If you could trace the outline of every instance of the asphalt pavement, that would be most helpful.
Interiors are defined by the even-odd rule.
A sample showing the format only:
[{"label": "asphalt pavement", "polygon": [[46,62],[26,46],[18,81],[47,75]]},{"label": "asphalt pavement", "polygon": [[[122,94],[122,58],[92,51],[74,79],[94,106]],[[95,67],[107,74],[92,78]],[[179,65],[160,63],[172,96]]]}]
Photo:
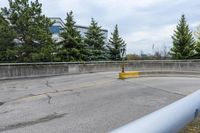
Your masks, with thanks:
[{"label": "asphalt pavement", "polygon": [[145,115],[161,108],[197,90],[198,90],[200,85],[199,78],[189,77],[151,77],[135,78],[123,80],[118,80],[118,73],[114,72],[103,72],[101,73],[96,73],[48,77],[27,79],[5,80],[0,80],[0,132],[9,133],[105,133],[124,125]]}]

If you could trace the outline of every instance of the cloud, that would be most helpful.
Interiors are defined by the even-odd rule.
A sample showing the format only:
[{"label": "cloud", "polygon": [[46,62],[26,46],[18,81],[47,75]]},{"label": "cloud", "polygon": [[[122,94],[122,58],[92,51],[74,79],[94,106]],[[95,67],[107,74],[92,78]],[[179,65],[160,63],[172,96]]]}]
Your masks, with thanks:
[{"label": "cloud", "polygon": [[[193,31],[200,23],[200,13],[200,1],[194,0],[124,0],[74,0],[39,0],[43,5],[43,10],[46,15],[50,17],[61,17],[63,20],[66,16],[66,12],[73,10],[74,12],[75,19],[79,25],[89,25],[92,17],[104,28],[105,28],[112,32],[115,24],[118,24],[119,26],[120,35],[124,38],[127,43],[127,49],[128,53],[138,53],[142,50],[148,53],[152,53],[152,44],[155,44],[158,49],[164,44],[171,48],[172,45],[171,36],[175,27],[175,26],[183,13],[186,15],[187,21]],[[0,0],[0,5],[3,6],[7,5],[7,0]]]},{"label": "cloud", "polygon": [[162,45],[168,45],[169,47],[169,42],[171,42],[171,35],[173,34],[173,30],[175,27],[175,25],[171,24],[173,25],[166,25],[162,27],[158,28],[153,28],[155,29],[149,28],[147,28],[144,30],[139,31],[132,33],[126,35],[125,38],[129,43],[127,46],[127,52],[130,53],[134,53],[132,52],[139,53],[141,51],[145,52],[146,53],[152,53],[153,51],[152,46],[153,44],[156,49],[160,49],[164,46]]},{"label": "cloud", "polygon": [[0,7],[3,7],[8,6],[8,1],[6,0],[1,0],[0,3]]}]

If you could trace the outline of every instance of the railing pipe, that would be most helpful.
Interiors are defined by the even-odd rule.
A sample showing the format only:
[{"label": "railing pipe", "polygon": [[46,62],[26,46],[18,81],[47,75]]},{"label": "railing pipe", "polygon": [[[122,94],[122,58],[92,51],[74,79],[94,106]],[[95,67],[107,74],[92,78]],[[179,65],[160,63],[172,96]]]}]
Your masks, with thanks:
[{"label": "railing pipe", "polygon": [[200,107],[200,90],[194,93],[187,96],[163,108],[150,114],[139,119],[133,122],[115,130],[110,132],[111,133],[177,133],[189,123],[193,120],[199,115]]}]

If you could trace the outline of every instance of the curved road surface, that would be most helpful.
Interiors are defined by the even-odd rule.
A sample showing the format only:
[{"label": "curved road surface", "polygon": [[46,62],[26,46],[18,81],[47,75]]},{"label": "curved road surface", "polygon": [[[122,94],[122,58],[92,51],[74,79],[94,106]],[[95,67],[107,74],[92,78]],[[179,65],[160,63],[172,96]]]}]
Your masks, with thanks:
[{"label": "curved road surface", "polygon": [[0,81],[0,132],[11,133],[105,133],[121,126],[141,117],[173,102],[199,89],[200,83],[199,78],[173,77],[151,77],[122,80],[117,79],[117,73],[110,72],[108,73],[97,73],[76,75],[60,76],[42,78],[10,80],[4,80]]}]

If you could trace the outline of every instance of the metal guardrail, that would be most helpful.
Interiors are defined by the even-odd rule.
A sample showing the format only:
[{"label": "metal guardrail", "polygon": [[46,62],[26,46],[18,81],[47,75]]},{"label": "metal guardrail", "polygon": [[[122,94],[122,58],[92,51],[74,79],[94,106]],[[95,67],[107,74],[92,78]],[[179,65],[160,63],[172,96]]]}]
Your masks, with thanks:
[{"label": "metal guardrail", "polygon": [[129,124],[110,132],[111,133],[176,133],[178,132],[199,115],[200,111],[200,90],[196,92],[177,101],[161,109],[139,119]]}]

